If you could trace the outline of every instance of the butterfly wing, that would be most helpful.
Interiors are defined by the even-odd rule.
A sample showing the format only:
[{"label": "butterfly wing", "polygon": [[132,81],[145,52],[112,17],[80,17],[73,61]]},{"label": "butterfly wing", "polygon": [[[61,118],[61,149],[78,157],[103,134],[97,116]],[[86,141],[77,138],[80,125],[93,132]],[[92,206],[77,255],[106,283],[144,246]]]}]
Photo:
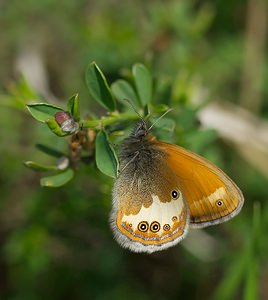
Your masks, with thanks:
[{"label": "butterfly wing", "polygon": [[180,190],[177,177],[173,171],[168,166],[160,157],[148,162],[144,161],[142,165],[138,165],[134,162],[126,167],[119,176],[115,183],[113,191],[113,207],[111,217],[111,222],[115,237],[122,246],[136,252],[145,252],[150,253],[162,250],[176,244],[186,235],[188,226],[188,210],[183,199],[183,196]]},{"label": "butterfly wing", "polygon": [[244,199],[241,191],[231,179],[221,170],[205,159],[181,147],[175,145],[162,142],[158,142],[157,146],[167,154],[166,162],[179,179],[179,184],[185,198],[189,207],[190,215],[190,222],[193,227],[203,227],[223,222],[228,220],[238,214],[243,205]]}]

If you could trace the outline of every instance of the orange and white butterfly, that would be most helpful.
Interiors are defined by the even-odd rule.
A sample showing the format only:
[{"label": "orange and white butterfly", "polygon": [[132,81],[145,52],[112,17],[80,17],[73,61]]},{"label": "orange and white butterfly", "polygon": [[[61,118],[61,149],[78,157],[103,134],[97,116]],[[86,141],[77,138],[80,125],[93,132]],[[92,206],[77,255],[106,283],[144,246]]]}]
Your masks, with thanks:
[{"label": "orange and white butterfly", "polygon": [[149,132],[145,121],[141,120],[129,137],[125,139],[120,156],[120,168],[119,175],[115,182],[113,190],[113,206],[111,216],[111,224],[116,240],[124,247],[136,252],[145,252],[150,253],[162,250],[175,245],[183,239],[187,234],[189,226],[199,228],[223,222],[228,220],[238,214],[243,205],[244,199],[240,190],[236,185],[224,172],[202,157],[176,145],[159,141]]}]

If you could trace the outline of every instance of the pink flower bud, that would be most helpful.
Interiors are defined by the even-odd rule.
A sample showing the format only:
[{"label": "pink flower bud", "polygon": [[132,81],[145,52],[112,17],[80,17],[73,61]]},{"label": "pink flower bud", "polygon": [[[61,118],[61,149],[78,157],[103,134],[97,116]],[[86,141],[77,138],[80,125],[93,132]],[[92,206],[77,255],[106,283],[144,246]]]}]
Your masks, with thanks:
[{"label": "pink flower bud", "polygon": [[65,111],[60,111],[55,114],[55,119],[56,121],[60,126],[63,131],[70,133],[72,133],[78,130],[79,128],[79,127],[78,123],[74,121],[74,120],[70,114],[69,112]]}]

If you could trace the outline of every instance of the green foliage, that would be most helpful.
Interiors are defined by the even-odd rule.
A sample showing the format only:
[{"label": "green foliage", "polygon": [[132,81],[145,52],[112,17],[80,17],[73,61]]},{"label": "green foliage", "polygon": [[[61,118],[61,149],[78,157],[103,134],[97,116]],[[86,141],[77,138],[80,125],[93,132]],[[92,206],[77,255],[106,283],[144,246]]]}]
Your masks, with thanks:
[{"label": "green foliage", "polygon": [[21,110],[25,110],[25,105],[29,103],[29,101],[33,101],[38,98],[38,96],[36,92],[31,88],[27,82],[24,77],[20,77],[16,83],[12,83],[9,87],[9,94],[7,95],[0,95],[1,99],[1,106],[5,106]]},{"label": "green foliage", "polygon": [[51,118],[52,119],[47,119],[46,122],[47,125],[50,130],[55,134],[60,137],[63,137],[69,135],[69,133],[63,130],[59,125],[53,117],[53,119]]},{"label": "green foliage", "polygon": [[89,65],[89,66],[86,72],[86,82],[90,93],[95,100],[105,108],[111,111],[115,110],[115,102],[112,94],[109,87],[106,79],[102,72],[99,68],[95,62],[94,62]]},{"label": "green foliage", "polygon": [[57,112],[64,111],[64,109],[55,105],[46,103],[36,103],[34,104],[29,104],[26,106],[28,110],[35,119],[40,122],[46,123],[49,119],[54,118],[54,117]]},{"label": "green foliage", "polygon": [[243,283],[244,287],[243,299],[250,300],[259,299],[258,294],[258,283],[259,271],[261,264],[262,250],[266,251],[266,249],[260,249],[259,247],[261,235],[263,234],[261,226],[261,220],[260,207],[259,203],[254,203],[253,212],[252,228],[250,238],[246,243],[244,247],[244,250],[239,257],[232,258],[232,264],[226,274],[224,279],[219,286],[216,293],[212,299],[218,300],[229,299],[233,299],[237,296],[237,292],[240,288]]},{"label": "green foliage", "polygon": [[[127,121],[133,118],[132,114],[127,114],[116,112],[100,119],[90,120],[80,120],[80,116],[78,94],[76,94],[67,101],[68,113],[62,108],[53,104],[43,103],[28,104],[27,108],[33,117],[38,121],[47,124],[49,129],[55,134],[60,137],[71,135],[77,135],[78,131],[87,138],[84,129],[88,127],[98,131],[95,142],[96,152],[96,164],[99,170],[110,177],[116,177],[118,170],[118,159],[106,132],[101,129],[103,125],[113,131],[112,126],[118,123]],[[86,72],[86,82],[90,92],[94,99],[100,104],[110,110],[115,110],[115,97],[120,99],[132,109],[138,104],[137,100],[139,96],[139,107],[143,107],[146,112],[151,101],[152,93],[152,77],[148,69],[140,63],[133,66],[132,72],[138,96],[128,81],[120,79],[115,82],[112,89],[109,86],[104,74],[97,65],[93,61],[89,66]],[[73,178],[73,173],[72,169],[68,169],[63,172],[59,170],[56,166],[48,166],[30,161],[25,163],[26,166],[37,171],[43,171],[58,170],[55,174],[41,179],[41,185],[49,187],[57,187],[65,184]],[[155,123],[163,135],[174,132],[175,126],[175,122],[172,119],[164,118]],[[131,111],[135,119],[140,117],[135,111]],[[130,98],[121,98],[124,94]],[[56,150],[52,150],[52,157]],[[80,129],[76,122],[79,121]],[[112,95],[114,90],[116,95]],[[50,154],[51,150],[46,153]],[[72,161],[71,157],[67,158]]]},{"label": "green foliage", "polygon": [[69,113],[73,116],[74,121],[78,122],[80,119],[79,103],[78,94],[77,94],[73,96],[68,100],[68,101],[67,105]]},{"label": "green foliage", "polygon": [[68,168],[68,169],[54,175],[48,176],[41,178],[40,182],[41,186],[48,187],[59,187],[67,183],[72,179],[74,175],[74,171],[72,169]]},{"label": "green foliage", "polygon": [[115,152],[108,139],[108,137],[105,131],[101,130],[102,131],[99,131],[96,137],[96,164],[99,170],[104,173],[104,174],[115,178],[117,176],[118,168],[118,161]]},{"label": "green foliage", "polygon": [[135,83],[136,88],[140,101],[141,102],[143,106],[148,105],[149,105],[152,100],[152,77],[150,73],[146,67],[144,65],[140,64],[135,64],[132,69],[132,71]]},{"label": "green foliage", "polygon": [[[140,107],[140,103],[137,97],[136,93],[130,83],[129,84],[126,80],[120,79],[118,80],[116,80],[111,86],[112,91],[117,99],[119,101],[125,106],[127,106],[128,105],[127,100],[130,100],[136,108]],[[131,107],[128,108],[132,109]]]},{"label": "green foliage", "polygon": [[35,162],[31,161],[27,161],[23,163],[25,164],[25,166],[35,171],[56,171],[58,169],[57,166],[51,165],[53,166],[50,166],[39,164]]}]

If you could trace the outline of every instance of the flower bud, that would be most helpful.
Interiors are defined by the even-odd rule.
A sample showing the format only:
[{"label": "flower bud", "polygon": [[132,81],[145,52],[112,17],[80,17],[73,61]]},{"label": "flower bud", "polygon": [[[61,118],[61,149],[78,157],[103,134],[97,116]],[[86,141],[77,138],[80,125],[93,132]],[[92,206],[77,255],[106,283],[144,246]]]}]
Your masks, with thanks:
[{"label": "flower bud", "polygon": [[68,111],[60,111],[55,114],[55,119],[56,121],[60,126],[63,132],[73,133],[76,132],[79,128],[79,126],[77,122],[76,123]]}]

